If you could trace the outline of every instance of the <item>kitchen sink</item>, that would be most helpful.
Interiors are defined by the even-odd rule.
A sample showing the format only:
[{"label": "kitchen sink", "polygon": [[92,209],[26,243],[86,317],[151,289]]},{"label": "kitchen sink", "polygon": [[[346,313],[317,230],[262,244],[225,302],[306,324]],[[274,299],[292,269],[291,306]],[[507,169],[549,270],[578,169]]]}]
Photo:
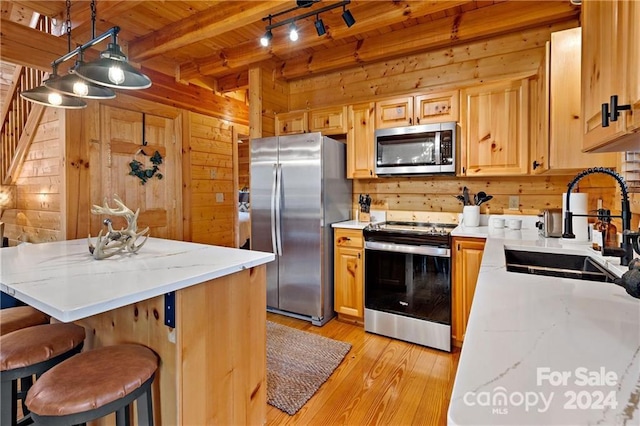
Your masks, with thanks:
[{"label": "kitchen sink", "polygon": [[550,253],[505,249],[506,267],[507,271],[537,275],[605,282],[614,282],[617,277],[598,264],[589,257],[583,255]]}]

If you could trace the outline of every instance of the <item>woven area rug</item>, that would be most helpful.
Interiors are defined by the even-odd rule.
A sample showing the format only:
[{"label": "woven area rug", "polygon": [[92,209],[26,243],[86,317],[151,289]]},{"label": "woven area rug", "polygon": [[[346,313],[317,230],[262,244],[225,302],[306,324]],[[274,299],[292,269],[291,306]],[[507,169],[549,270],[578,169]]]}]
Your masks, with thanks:
[{"label": "woven area rug", "polygon": [[351,348],[350,344],[305,332],[267,321],[267,403],[291,415],[295,414],[315,393],[330,376],[342,361]]}]

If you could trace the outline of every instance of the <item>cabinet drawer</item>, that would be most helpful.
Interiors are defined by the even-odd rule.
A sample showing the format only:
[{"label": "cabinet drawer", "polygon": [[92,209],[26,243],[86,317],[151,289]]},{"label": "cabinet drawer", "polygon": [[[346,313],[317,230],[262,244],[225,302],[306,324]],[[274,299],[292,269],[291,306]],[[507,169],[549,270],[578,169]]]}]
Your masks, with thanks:
[{"label": "cabinet drawer", "polygon": [[352,230],[336,229],[335,234],[335,245],[338,247],[344,247],[363,248],[364,244],[362,232],[358,230]]}]

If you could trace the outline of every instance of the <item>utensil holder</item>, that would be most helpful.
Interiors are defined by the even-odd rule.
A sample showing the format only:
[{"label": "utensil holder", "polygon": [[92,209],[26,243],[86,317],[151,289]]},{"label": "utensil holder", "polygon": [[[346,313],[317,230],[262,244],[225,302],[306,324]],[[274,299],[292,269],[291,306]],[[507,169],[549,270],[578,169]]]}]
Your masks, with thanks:
[{"label": "utensil holder", "polygon": [[463,226],[468,227],[478,227],[480,220],[480,206],[463,206]]},{"label": "utensil holder", "polygon": [[370,213],[359,212],[359,219],[357,219],[361,222],[370,222]]}]

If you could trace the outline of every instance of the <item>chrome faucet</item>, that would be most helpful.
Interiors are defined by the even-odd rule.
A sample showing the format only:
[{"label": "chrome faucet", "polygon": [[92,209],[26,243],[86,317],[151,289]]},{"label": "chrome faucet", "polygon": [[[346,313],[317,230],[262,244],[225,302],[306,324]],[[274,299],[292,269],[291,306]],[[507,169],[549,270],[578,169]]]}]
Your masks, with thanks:
[{"label": "chrome faucet", "polygon": [[602,255],[610,255],[619,256],[621,264],[626,267],[633,258],[634,247],[638,252],[638,236],[640,233],[632,233],[630,229],[631,225],[631,213],[627,185],[623,178],[613,170],[601,167],[596,168],[590,168],[577,174],[569,184],[566,196],[566,210],[564,220],[564,229],[563,238],[575,238],[573,231],[573,217],[590,217],[595,215],[575,214],[572,213],[570,207],[570,195],[573,188],[579,180],[588,175],[596,173],[606,174],[613,177],[618,183],[621,189],[622,199],[622,207],[620,216],[608,216],[611,217],[617,217],[622,219],[622,226],[623,230],[621,248],[605,248],[604,240],[602,246]]}]

